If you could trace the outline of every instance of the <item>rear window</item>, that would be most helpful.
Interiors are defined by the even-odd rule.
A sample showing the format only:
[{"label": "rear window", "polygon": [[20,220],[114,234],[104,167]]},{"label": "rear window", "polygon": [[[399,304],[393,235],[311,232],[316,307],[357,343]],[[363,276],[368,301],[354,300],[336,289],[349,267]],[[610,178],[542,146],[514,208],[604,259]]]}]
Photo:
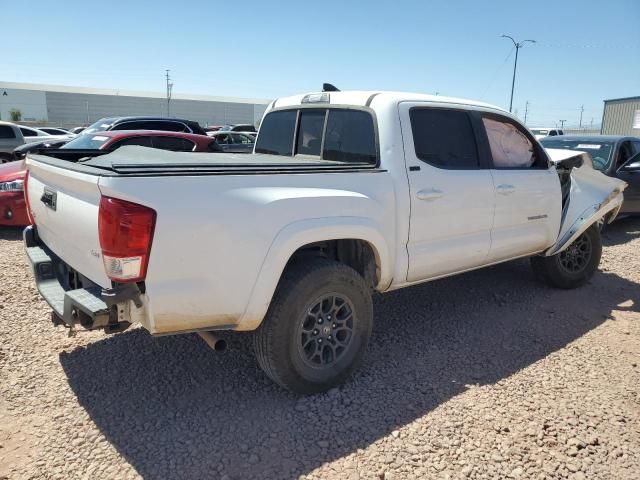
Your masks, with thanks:
[{"label": "rear window", "polygon": [[265,117],[261,125],[255,149],[255,153],[261,153],[285,156],[292,156],[293,143],[297,114],[297,110],[285,110],[270,113]]},{"label": "rear window", "polygon": [[372,165],[377,164],[377,155],[374,120],[370,113],[360,110],[308,108],[310,109],[284,110],[269,113],[262,122],[255,149],[256,153],[266,153],[285,156],[310,156],[325,160],[346,163],[364,163]]},{"label": "rear window", "polygon": [[77,137],[67,143],[60,148],[65,149],[99,149],[104,143],[110,139],[110,137],[103,135],[84,134]]}]

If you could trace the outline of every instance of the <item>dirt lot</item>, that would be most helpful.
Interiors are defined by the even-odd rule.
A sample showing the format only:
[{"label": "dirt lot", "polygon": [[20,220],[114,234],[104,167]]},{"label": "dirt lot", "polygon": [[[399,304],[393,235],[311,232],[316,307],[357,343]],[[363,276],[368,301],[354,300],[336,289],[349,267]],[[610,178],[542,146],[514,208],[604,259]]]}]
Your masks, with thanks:
[{"label": "dirt lot", "polygon": [[95,331],[68,338],[64,329],[50,325],[47,305],[38,297],[25,264],[18,230],[0,230],[0,479],[45,478],[166,478],[305,478],[309,479],[510,478],[638,479],[640,472],[640,220],[622,220],[607,230],[601,272],[584,288],[574,291],[556,291],[535,283],[526,261],[517,261],[376,298],[376,323],[367,362],[350,383],[321,396],[298,398],[275,387],[256,366],[247,335],[230,335],[230,351],[222,355],[212,353],[196,335],[154,338],[138,328],[111,337]]}]

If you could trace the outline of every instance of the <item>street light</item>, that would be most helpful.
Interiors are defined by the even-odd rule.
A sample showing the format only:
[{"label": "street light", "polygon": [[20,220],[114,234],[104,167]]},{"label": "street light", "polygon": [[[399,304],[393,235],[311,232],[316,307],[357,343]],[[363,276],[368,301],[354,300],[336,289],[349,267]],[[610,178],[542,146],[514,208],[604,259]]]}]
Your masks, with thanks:
[{"label": "street light", "polygon": [[510,103],[509,112],[512,112],[512,107],[514,90],[516,74],[518,55],[518,50],[523,47],[526,42],[536,43],[536,41],[528,39],[520,42],[516,42],[511,36],[503,34],[501,37],[510,39],[513,43],[516,49],[516,53],[515,57],[512,84]]}]

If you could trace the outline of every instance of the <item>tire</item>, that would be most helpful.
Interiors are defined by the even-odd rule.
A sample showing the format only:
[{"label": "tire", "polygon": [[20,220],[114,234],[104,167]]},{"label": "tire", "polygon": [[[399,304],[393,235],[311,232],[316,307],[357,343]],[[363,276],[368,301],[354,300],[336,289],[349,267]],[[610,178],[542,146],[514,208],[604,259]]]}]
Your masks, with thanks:
[{"label": "tire", "polygon": [[13,161],[15,160],[12,154],[10,154],[0,153],[0,164],[8,163]]},{"label": "tire", "polygon": [[308,258],[289,265],[283,274],[265,318],[254,334],[254,348],[259,365],[272,380],[287,390],[302,394],[311,394],[325,391],[344,382],[362,362],[372,330],[373,312],[371,293],[364,280],[354,269],[335,261],[322,258]]},{"label": "tire", "polygon": [[602,247],[599,225],[595,224],[589,228],[566,249],[562,252],[553,256],[537,256],[531,258],[531,264],[534,272],[540,280],[555,288],[572,289],[583,285],[589,281],[596,271],[600,262]]}]

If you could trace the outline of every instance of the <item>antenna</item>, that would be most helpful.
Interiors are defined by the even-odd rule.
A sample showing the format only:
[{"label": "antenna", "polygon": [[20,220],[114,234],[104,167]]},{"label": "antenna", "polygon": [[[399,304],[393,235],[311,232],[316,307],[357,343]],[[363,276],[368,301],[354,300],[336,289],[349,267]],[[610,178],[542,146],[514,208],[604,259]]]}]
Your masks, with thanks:
[{"label": "antenna", "polygon": [[335,92],[340,91],[338,88],[333,85],[329,83],[323,83],[322,91],[325,92]]}]

